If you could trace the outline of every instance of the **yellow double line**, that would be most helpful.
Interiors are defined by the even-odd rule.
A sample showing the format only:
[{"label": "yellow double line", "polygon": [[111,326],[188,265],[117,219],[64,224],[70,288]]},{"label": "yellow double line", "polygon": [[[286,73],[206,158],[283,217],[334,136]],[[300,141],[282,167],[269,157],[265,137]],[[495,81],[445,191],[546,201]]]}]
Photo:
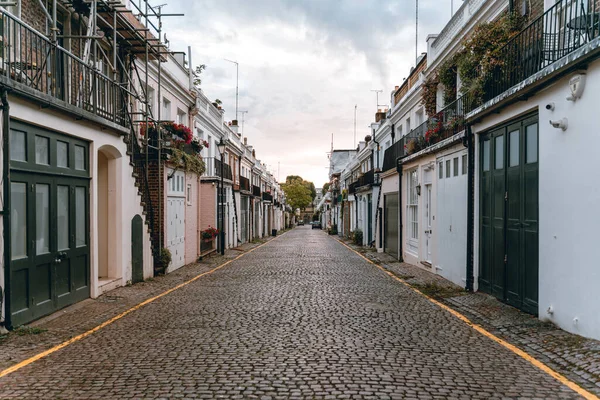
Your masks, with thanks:
[{"label": "yellow double line", "polygon": [[453,309],[428,296],[414,287],[404,280],[398,277],[389,271],[378,265],[357,251],[353,249],[338,239],[339,243],[358,255],[369,263],[375,266],[392,278],[409,288],[420,295],[424,296],[427,300],[448,312],[484,336],[490,339],[511,351],[542,371],[549,375],[561,383],[577,393],[586,399],[593,400],[600,400],[599,397],[581,387],[564,376],[560,374],[522,350],[489,332],[481,326],[472,322],[467,317]]},{"label": "yellow double line", "polygon": [[[244,256],[266,245],[276,239],[272,239],[267,242],[255,247],[240,255],[220,265],[209,271],[200,274],[176,286],[161,293],[138,304],[95,327],[62,343],[10,367],[0,371],[0,378],[4,377],[56,352],[97,332],[107,326],[121,319],[131,313],[177,290],[182,288],[203,277],[211,274]],[[279,236],[284,236],[287,232]]]}]

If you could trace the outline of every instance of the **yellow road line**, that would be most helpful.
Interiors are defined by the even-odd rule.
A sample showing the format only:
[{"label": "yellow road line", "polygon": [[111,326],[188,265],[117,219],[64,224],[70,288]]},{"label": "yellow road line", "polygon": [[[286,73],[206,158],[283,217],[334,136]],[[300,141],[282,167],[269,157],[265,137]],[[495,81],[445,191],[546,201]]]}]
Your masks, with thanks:
[{"label": "yellow road line", "polygon": [[591,400],[600,400],[599,397],[588,391],[551,368],[522,350],[491,333],[481,326],[472,322],[469,318],[449,307],[430,297],[417,289],[404,280],[398,277],[389,271],[378,265],[340,240],[338,242],[371,264],[375,266],[392,278],[401,283],[415,292],[421,295],[434,304],[448,312],[468,325],[476,331],[488,338],[501,345],[530,363],[539,369],[574,391],[586,399]]},{"label": "yellow road line", "polygon": [[10,367],[0,371],[0,378],[8,375],[20,369],[54,353],[97,332],[103,328],[111,324],[146,305],[151,303],[175,291],[188,285],[193,282],[226,266],[244,256],[264,246],[274,240],[285,235],[287,232],[275,238],[243,253],[232,259],[220,265],[209,271],[200,274],[178,285],[140,303],[110,319],[95,327],[85,332],[66,341]]}]

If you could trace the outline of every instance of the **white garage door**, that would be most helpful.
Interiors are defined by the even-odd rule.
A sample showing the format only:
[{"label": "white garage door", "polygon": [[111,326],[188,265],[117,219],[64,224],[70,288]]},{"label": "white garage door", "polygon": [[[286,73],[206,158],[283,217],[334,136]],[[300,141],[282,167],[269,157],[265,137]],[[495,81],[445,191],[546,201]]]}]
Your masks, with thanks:
[{"label": "white garage door", "polygon": [[185,178],[184,172],[176,172],[170,180],[168,186],[167,209],[167,248],[171,251],[172,261],[169,269],[172,270],[179,268],[184,265],[185,255]]},{"label": "white garage door", "polygon": [[436,239],[437,247],[435,264],[440,275],[461,286],[465,286],[466,266],[467,210],[467,157],[466,150],[462,150],[437,159],[437,188]]}]

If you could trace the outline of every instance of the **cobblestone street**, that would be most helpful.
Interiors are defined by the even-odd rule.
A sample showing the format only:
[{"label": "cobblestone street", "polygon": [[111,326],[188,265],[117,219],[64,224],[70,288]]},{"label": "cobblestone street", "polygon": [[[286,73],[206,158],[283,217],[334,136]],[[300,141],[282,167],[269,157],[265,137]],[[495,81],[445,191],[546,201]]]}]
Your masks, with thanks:
[{"label": "cobblestone street", "polygon": [[273,399],[303,398],[316,399],[475,398],[578,398],[576,393],[520,357],[477,332],[460,320],[387,275],[320,230],[311,230],[308,226],[295,229],[238,259],[221,269],[142,307],[91,335],[0,379],[0,398],[73,398],[84,399],[123,398],[250,398]]}]

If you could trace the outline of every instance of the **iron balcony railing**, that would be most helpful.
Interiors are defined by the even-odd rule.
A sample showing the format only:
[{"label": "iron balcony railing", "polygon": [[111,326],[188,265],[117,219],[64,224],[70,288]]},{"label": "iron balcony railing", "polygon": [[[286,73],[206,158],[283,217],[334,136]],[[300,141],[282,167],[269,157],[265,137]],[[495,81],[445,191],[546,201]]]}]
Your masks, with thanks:
[{"label": "iron balcony railing", "polygon": [[600,35],[600,0],[559,0],[542,15],[527,26],[507,43],[500,51],[499,59],[500,63],[494,70],[488,72],[488,78],[484,80],[484,89],[483,102],[494,98],[560,59],[568,55]]},{"label": "iron balcony railing", "polygon": [[451,137],[461,132],[465,129],[465,116],[478,106],[470,94],[466,94],[456,100],[418,126],[387,149],[384,154],[383,172],[387,171],[396,167],[396,160],[418,152],[431,146],[443,140]]},{"label": "iron balcony railing", "polygon": [[273,198],[271,194],[267,192],[263,192],[262,195],[262,200],[265,201],[273,201]]},{"label": "iron balcony railing", "polygon": [[261,195],[261,190],[259,186],[253,185],[252,188],[252,192],[253,196],[258,197],[262,196]]},{"label": "iron balcony railing", "polygon": [[358,181],[354,181],[356,182],[351,183],[348,188],[348,192],[349,194],[353,194],[356,193],[356,189],[359,185],[358,186]]},{"label": "iron balcony railing", "polygon": [[[204,157],[203,159],[205,163],[205,172],[203,175],[204,178],[221,178],[221,159],[214,157]],[[232,171],[230,165],[224,163],[223,168],[223,178],[225,179],[232,180]]]},{"label": "iron balcony railing", "polygon": [[368,185],[372,185],[374,182],[374,171],[372,168],[370,171],[366,172],[361,176],[358,178],[357,183],[357,187],[367,186]]},{"label": "iron balcony railing", "polygon": [[239,179],[240,181],[240,190],[248,192],[251,190],[250,183],[249,179],[242,176],[241,175]]},{"label": "iron balcony railing", "polygon": [[127,96],[123,96],[122,92],[127,90],[117,82],[109,77],[60,46],[51,42],[47,37],[0,8],[0,73],[7,78],[61,101],[94,114],[124,127],[128,127],[127,112]]}]

